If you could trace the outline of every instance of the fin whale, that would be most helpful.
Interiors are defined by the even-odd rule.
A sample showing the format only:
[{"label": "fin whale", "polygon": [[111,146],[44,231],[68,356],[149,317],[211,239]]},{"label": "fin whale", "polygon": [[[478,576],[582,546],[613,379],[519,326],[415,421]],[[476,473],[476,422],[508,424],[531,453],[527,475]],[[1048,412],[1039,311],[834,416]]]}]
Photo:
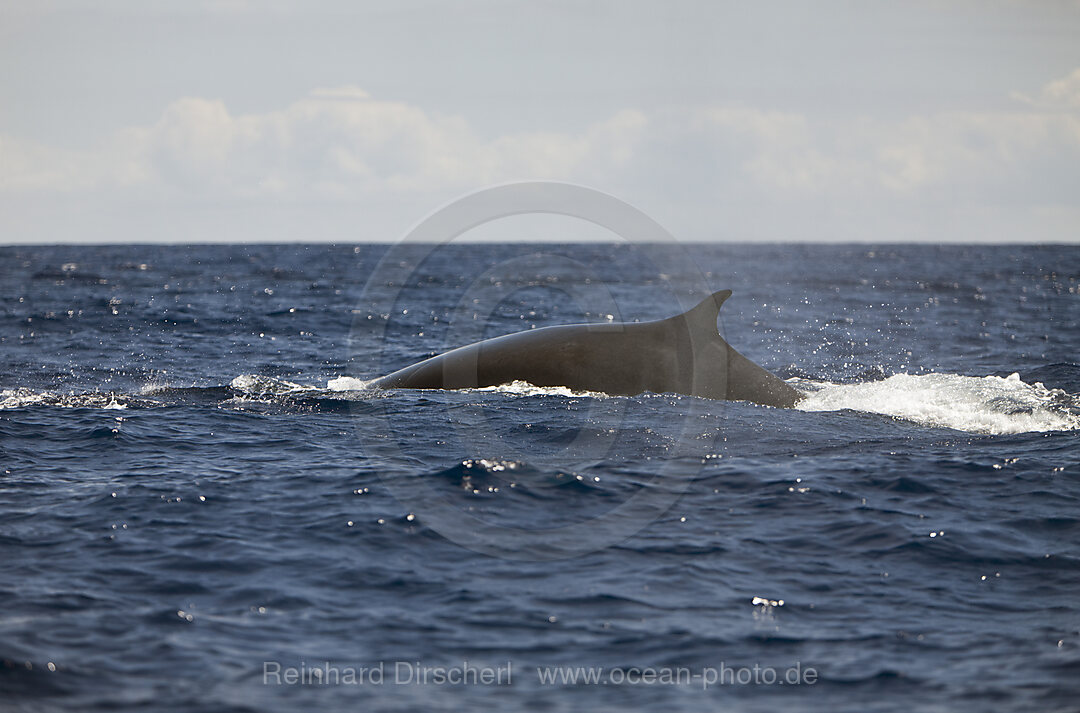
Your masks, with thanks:
[{"label": "fin whale", "polygon": [[537,386],[558,386],[617,395],[633,395],[645,392],[682,394],[715,399],[748,401],[774,407],[792,407],[803,397],[802,393],[737,352],[718,334],[717,321],[720,308],[732,292],[726,289],[713,294],[688,311],[666,319],[640,323],[609,323],[551,326],[502,336],[463,346],[408,366],[376,380],[372,385],[379,388],[452,389],[494,386],[521,380]]}]

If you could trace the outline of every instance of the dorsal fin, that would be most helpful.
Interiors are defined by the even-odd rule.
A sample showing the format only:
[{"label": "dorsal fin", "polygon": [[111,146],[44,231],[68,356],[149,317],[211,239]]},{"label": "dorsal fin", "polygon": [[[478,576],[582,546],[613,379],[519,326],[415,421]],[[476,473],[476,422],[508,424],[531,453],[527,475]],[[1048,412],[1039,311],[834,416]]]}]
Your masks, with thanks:
[{"label": "dorsal fin", "polygon": [[731,290],[725,289],[716,292],[706,298],[696,306],[678,317],[684,319],[692,332],[710,331],[714,334],[718,333],[717,324],[718,314],[722,305],[732,294]]}]

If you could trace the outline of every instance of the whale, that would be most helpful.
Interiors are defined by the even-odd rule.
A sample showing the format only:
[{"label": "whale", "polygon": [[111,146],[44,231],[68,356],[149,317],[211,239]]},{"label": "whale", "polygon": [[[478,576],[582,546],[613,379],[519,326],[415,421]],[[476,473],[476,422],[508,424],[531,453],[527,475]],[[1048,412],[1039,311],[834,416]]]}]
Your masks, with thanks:
[{"label": "whale", "polygon": [[646,393],[673,393],[712,399],[749,402],[772,407],[793,407],[805,395],[738,352],[719,334],[717,322],[721,306],[732,294],[729,289],[713,293],[688,311],[657,321],[620,323],[614,322],[561,325],[538,328],[468,344],[418,362],[375,380],[371,385],[379,389],[463,389],[489,387],[522,381],[541,387],[560,387],[626,397]]}]

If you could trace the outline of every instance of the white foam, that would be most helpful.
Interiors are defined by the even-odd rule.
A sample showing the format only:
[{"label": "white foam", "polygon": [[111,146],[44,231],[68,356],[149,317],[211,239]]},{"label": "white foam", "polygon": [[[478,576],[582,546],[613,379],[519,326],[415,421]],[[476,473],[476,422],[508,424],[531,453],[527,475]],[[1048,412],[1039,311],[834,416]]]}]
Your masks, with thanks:
[{"label": "white foam", "polygon": [[833,411],[847,409],[887,415],[925,425],[978,433],[999,434],[1075,430],[1080,429],[1080,400],[1059,389],[1048,389],[1041,383],[1025,384],[1016,373],[1006,377],[990,376],[980,377],[933,373],[924,375],[897,374],[880,381],[855,384],[836,384],[828,382],[799,381],[794,384],[810,392],[795,408],[805,411]]},{"label": "white foam", "polygon": [[[543,387],[534,385],[526,381],[519,380],[496,386],[474,388],[466,391],[494,393],[521,396],[549,396],[609,398],[609,395],[600,392],[578,391],[563,386]],[[338,377],[327,381],[327,390],[335,392],[349,392],[370,390],[375,380],[364,380],[352,377]]]},{"label": "white foam", "polygon": [[496,386],[475,388],[470,391],[499,393],[518,396],[551,396],[605,398],[612,398],[608,394],[597,392],[581,390],[574,390],[567,387],[559,386],[542,387],[534,385],[526,381],[519,380]]},{"label": "white foam", "polygon": [[0,391],[0,409],[19,408],[25,406],[36,405],[44,402],[51,395],[46,392],[33,392],[32,390],[24,388],[17,389],[7,389]]},{"label": "white foam", "polygon": [[309,393],[319,391],[316,387],[307,386],[276,378],[257,375],[243,374],[233,379],[230,384],[231,388],[246,395],[253,395],[258,397],[267,396],[289,396]]},{"label": "white foam", "polygon": [[48,406],[64,408],[96,408],[118,410],[129,408],[127,404],[122,401],[127,398],[117,394],[105,392],[91,392],[79,394],[71,393],[66,394],[48,391],[36,391],[24,387],[20,388],[0,390],[0,410],[36,406]]},{"label": "white foam", "polygon": [[337,392],[356,391],[360,391],[368,389],[374,380],[364,380],[352,377],[338,377],[327,381],[327,390]]}]

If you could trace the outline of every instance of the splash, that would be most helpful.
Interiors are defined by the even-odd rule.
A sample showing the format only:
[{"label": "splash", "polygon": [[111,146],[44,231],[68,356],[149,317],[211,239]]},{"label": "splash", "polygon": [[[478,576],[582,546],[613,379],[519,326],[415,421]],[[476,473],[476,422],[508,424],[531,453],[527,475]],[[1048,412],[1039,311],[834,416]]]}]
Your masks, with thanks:
[{"label": "splash", "polygon": [[803,411],[832,411],[848,409],[891,416],[927,426],[950,428],[974,433],[1001,434],[1080,430],[1080,399],[1059,389],[1051,389],[1038,382],[1027,384],[1015,373],[1005,377],[992,376],[978,377],[935,373],[923,375],[896,374],[881,381],[853,384],[837,384],[799,380],[794,385],[810,393],[796,408]]},{"label": "splash", "polygon": [[47,406],[63,408],[94,408],[114,410],[126,409],[130,404],[141,405],[149,402],[120,394],[108,392],[62,393],[47,391],[37,391],[26,388],[0,390],[0,410],[40,406]]}]

